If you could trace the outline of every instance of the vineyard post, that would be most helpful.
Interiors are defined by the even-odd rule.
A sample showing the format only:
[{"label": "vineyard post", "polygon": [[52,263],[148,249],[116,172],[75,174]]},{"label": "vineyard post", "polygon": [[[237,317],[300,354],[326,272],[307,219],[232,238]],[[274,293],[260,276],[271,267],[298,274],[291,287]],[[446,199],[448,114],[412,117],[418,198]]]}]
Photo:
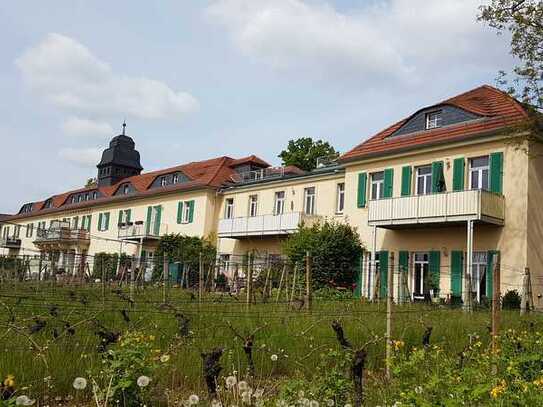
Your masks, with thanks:
[{"label": "vineyard post", "polygon": [[306,254],[305,262],[306,268],[305,272],[306,276],[305,275],[306,292],[304,304],[305,304],[305,307],[308,311],[311,307],[311,270],[312,266],[311,261],[311,257],[309,251],[307,251]]},{"label": "vineyard post", "polygon": [[167,293],[169,276],[168,269],[168,260],[166,252],[164,250],[163,255],[163,303],[166,304],[167,302]]},{"label": "vineyard post", "polygon": [[521,298],[521,306],[520,311],[521,315],[526,313],[526,311],[531,311],[533,308],[533,294],[532,290],[531,281],[530,271],[529,267],[525,267],[525,270],[523,280],[523,284]]},{"label": "vineyard post", "polygon": [[40,284],[42,269],[42,261],[43,261],[41,253],[40,254],[40,255],[38,267],[38,287]]},{"label": "vineyard post", "polygon": [[198,299],[200,304],[202,302],[203,294],[203,285],[204,281],[203,274],[203,261],[202,254],[200,251],[199,256],[199,274],[198,293]]},{"label": "vineyard post", "polygon": [[[500,295],[501,297],[500,288],[500,283],[501,278],[500,267],[500,253],[496,252],[494,255],[493,264],[493,271],[492,269],[493,277],[493,287],[492,310],[492,350],[494,355],[496,355],[497,347],[497,336],[499,335],[500,315]],[[493,369],[496,369],[496,366],[493,366]]]},{"label": "vineyard post", "polygon": [[246,287],[247,295],[246,302],[248,306],[251,303],[252,287],[253,271],[254,253],[250,253],[249,256],[247,275],[246,282]]},{"label": "vineyard post", "polygon": [[386,329],[386,376],[389,381],[392,374],[390,374],[391,366],[392,348],[391,350],[392,326],[393,298],[394,257],[394,252],[390,252],[390,263],[389,270],[387,274],[387,288]]},{"label": "vineyard post", "polygon": [[102,255],[100,258],[101,283],[101,287],[102,303],[105,308],[105,298],[106,286],[105,288],[106,280],[106,274],[103,262],[104,262],[104,258]]}]

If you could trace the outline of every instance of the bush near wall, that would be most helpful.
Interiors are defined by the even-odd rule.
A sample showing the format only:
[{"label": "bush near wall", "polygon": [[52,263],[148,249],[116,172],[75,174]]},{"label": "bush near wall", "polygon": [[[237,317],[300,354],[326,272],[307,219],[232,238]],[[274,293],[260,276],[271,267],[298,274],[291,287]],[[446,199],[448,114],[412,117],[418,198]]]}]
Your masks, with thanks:
[{"label": "bush near wall", "polygon": [[[92,278],[101,279],[105,277],[105,281],[115,279],[116,275],[119,258],[118,253],[112,253],[100,252],[94,255],[94,263],[92,275]],[[121,267],[129,266],[132,260],[130,256],[129,256],[122,252],[121,257]]]},{"label": "bush near wall", "polygon": [[357,272],[363,247],[356,229],[349,225],[331,221],[325,221],[311,226],[302,226],[283,243],[283,250],[292,266],[304,267],[307,251],[311,257],[312,267],[312,281],[315,289],[326,286],[336,286],[351,287],[355,280],[355,276]]}]

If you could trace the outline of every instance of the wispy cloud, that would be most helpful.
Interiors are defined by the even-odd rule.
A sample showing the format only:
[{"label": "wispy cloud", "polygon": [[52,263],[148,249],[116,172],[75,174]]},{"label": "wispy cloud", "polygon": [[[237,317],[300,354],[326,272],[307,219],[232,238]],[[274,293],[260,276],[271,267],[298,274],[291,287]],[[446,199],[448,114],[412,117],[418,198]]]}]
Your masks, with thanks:
[{"label": "wispy cloud", "polygon": [[65,160],[73,163],[79,166],[87,168],[91,168],[96,166],[100,159],[101,154],[101,150],[98,148],[63,148],[58,152],[59,157]]},{"label": "wispy cloud", "polygon": [[61,129],[64,134],[71,137],[81,137],[104,138],[112,137],[114,132],[113,128],[109,123],[76,117],[70,117],[61,124]]}]

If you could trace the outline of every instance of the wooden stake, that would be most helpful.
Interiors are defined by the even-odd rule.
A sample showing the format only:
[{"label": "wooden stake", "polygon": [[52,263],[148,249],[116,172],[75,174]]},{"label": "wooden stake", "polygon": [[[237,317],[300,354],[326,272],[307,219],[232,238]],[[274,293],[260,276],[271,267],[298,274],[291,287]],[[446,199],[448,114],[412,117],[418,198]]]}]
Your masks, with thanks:
[{"label": "wooden stake", "polygon": [[251,300],[252,290],[253,268],[253,263],[254,255],[252,252],[249,256],[247,268],[246,281],[246,304],[250,306]]},{"label": "wooden stake", "polygon": [[311,258],[308,250],[306,253],[305,264],[306,264],[305,277],[305,282],[306,288],[305,299],[304,304],[306,309],[309,310],[311,307]]},{"label": "wooden stake", "polygon": [[201,251],[199,254],[199,280],[198,293],[198,297],[199,303],[201,303],[203,298],[203,285],[204,281],[203,274],[203,259]]},{"label": "wooden stake", "polygon": [[278,290],[276,298],[276,303],[279,302],[283,281],[285,274],[286,268],[286,264],[283,265],[283,266],[281,275],[279,283]]},{"label": "wooden stake", "polygon": [[290,301],[291,306],[294,299],[295,289],[295,288],[297,276],[297,265],[295,262],[294,266],[292,282],[292,287]]},{"label": "wooden stake", "polygon": [[[500,290],[500,283],[501,278],[500,274],[500,253],[496,252],[493,256],[494,256],[493,263],[493,287],[492,310],[492,350],[494,355],[496,355],[497,349],[497,336],[499,335],[500,313],[500,299],[501,295]],[[497,370],[497,366],[494,365],[492,370]],[[498,372],[494,371],[494,374]]]},{"label": "wooden stake", "polygon": [[391,344],[392,333],[393,289],[394,260],[394,252],[390,252],[390,264],[389,271],[387,274],[387,300],[386,323],[386,376],[389,381],[391,377],[390,371],[391,369],[392,349]]},{"label": "wooden stake", "polygon": [[532,291],[530,271],[529,267],[526,267],[523,279],[523,286],[521,298],[522,302],[521,303],[521,307],[520,311],[521,315],[525,314],[527,311],[531,311],[533,308],[533,295]]},{"label": "wooden stake", "polygon": [[[166,253],[164,251],[163,264],[163,303],[166,304],[167,302],[167,289],[169,277],[168,260]],[[130,274],[134,274],[133,272]]]}]

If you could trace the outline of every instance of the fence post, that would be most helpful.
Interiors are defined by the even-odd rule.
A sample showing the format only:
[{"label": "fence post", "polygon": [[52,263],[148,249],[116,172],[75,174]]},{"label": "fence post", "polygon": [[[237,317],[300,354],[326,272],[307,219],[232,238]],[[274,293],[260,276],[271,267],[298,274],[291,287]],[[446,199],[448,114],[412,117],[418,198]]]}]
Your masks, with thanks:
[{"label": "fence post", "polygon": [[106,285],[105,287],[106,281],[106,274],[103,262],[105,257],[101,256],[100,258],[100,262],[101,282],[101,286],[102,304],[104,308],[105,306],[105,299]]},{"label": "fence post", "polygon": [[[135,298],[135,289],[136,271],[137,267],[136,266],[135,256],[133,256],[132,259],[131,263],[130,284],[130,298],[132,302],[132,304],[134,304]],[[120,268],[120,266],[121,258],[119,254],[118,264]]]},{"label": "fence post", "polygon": [[199,254],[199,274],[198,293],[198,299],[200,304],[202,302],[203,294],[203,285],[204,281],[203,274],[203,259],[201,251]]},{"label": "fence post", "polygon": [[526,313],[527,311],[531,311],[533,307],[533,296],[531,284],[531,280],[530,271],[529,267],[525,267],[525,270],[523,278],[523,283],[521,299],[521,305],[520,314],[522,315]]},{"label": "fence post", "polygon": [[390,252],[390,262],[389,271],[387,274],[387,300],[386,323],[386,376],[389,381],[390,378],[391,363],[392,351],[391,347],[392,329],[393,295],[394,254],[394,252]]},{"label": "fence post", "polygon": [[164,252],[163,257],[163,303],[166,304],[167,302],[167,289],[169,277],[169,269],[168,260],[166,252]]},{"label": "fence post", "polygon": [[306,252],[305,261],[305,286],[306,284],[305,302],[304,300],[305,307],[308,311],[311,307],[311,268],[312,264],[311,263],[311,259],[309,251]]},{"label": "fence post", "polygon": [[247,295],[246,302],[248,306],[251,302],[252,289],[253,271],[254,253],[250,253],[249,257],[247,274],[246,283],[246,287]]},{"label": "fence post", "polygon": [[[497,347],[497,342],[496,340],[499,333],[500,315],[500,299],[501,295],[500,290],[501,279],[500,266],[500,253],[496,252],[494,255],[493,264],[493,287],[492,310],[492,350],[494,355],[496,355]],[[497,365],[493,365],[493,370],[497,369]]]}]

